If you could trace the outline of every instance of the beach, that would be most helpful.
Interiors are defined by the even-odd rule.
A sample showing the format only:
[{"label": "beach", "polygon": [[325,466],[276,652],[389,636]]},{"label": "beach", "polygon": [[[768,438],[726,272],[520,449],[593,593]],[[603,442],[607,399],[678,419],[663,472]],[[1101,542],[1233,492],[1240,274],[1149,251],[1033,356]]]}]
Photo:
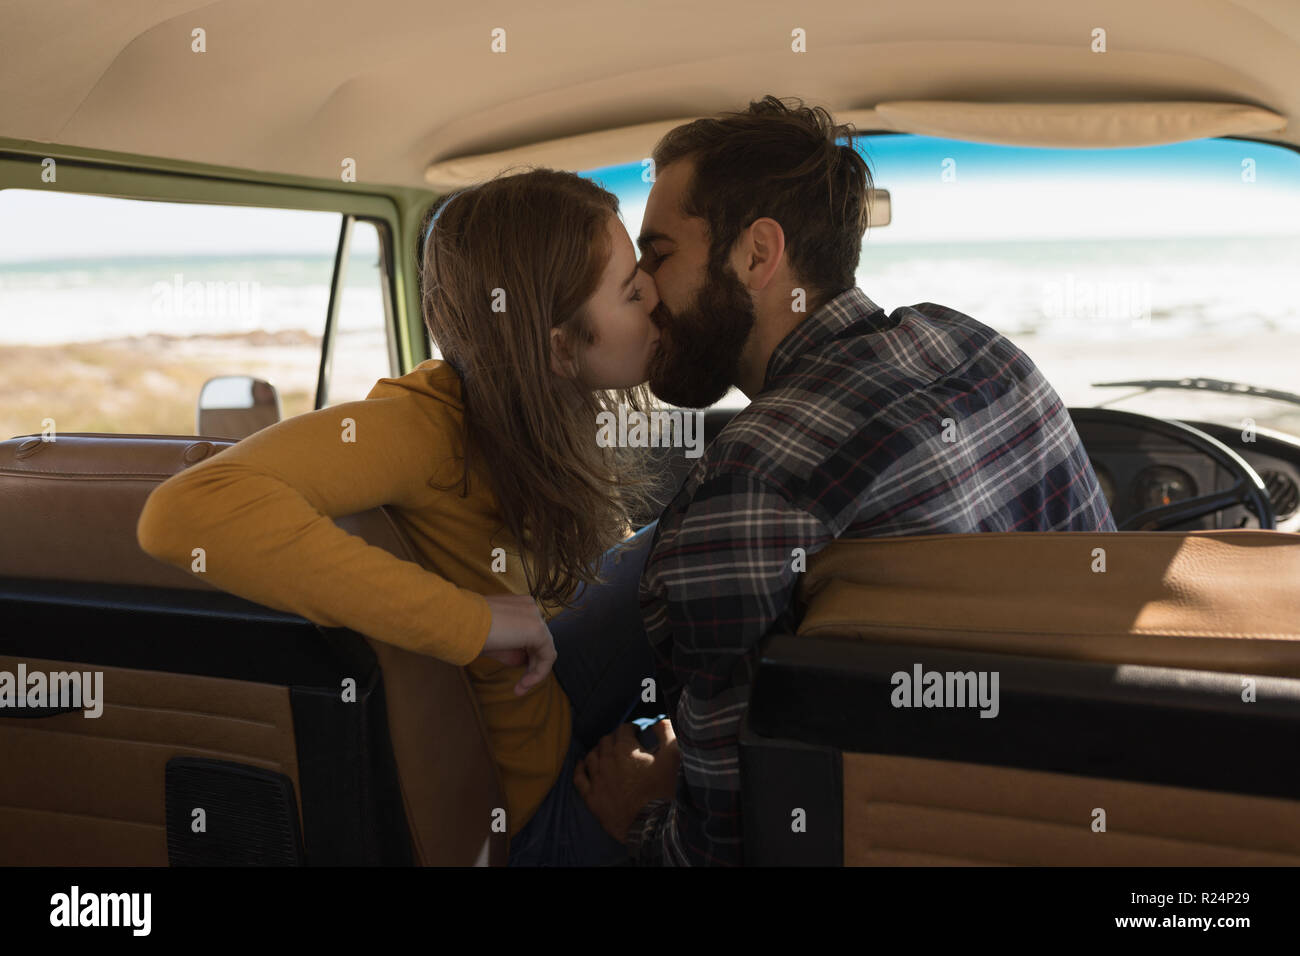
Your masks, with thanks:
[{"label": "beach", "polygon": [[263,377],[277,386],[284,418],[311,410],[316,386],[321,338],[300,330],[283,330],[273,333],[260,331],[196,336],[175,336],[161,333],[91,342],[0,346],[0,433],[7,437],[42,432],[44,419],[53,418],[56,432],[132,432],[146,434],[195,434],[197,401],[204,381],[220,375],[245,374]]},{"label": "beach", "polygon": [[[1093,382],[1138,379],[1219,378],[1300,393],[1300,238],[1222,238],[1035,242],[865,243],[856,283],[886,311],[928,300],[962,312],[1004,333],[1031,357],[1070,407],[1118,400],[1132,389],[1093,389]],[[204,381],[220,375],[255,375],[277,387],[284,418],[311,410],[316,387],[331,260],[319,256],[288,254],[273,256],[160,256],[0,264],[0,437],[39,433],[48,417],[59,431],[194,434],[196,405]],[[378,284],[372,264],[365,260],[350,271],[344,291],[329,403],[363,399],[378,378],[388,376]],[[1300,405],[1171,390],[1120,402],[1116,407],[1161,417],[1194,418],[1236,423],[1250,416],[1256,424],[1300,434]],[[230,293],[212,302],[188,295],[192,288]],[[747,399],[734,391],[720,405],[741,407]]]}]

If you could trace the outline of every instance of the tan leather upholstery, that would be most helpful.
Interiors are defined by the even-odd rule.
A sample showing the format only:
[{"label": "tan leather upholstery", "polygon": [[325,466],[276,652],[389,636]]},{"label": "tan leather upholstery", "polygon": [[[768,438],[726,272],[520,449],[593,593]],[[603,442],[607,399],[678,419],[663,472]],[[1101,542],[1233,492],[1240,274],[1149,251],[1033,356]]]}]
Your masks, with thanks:
[{"label": "tan leather upholstery", "polygon": [[[1300,677],[1300,535],[1239,530],[1199,532],[969,534],[839,540],[811,559],[797,596],[807,604],[799,635],[1121,664],[1136,664],[1260,675]],[[1296,801],[961,762],[843,752],[843,859],[846,865],[1300,865],[1300,816]],[[1095,807],[1106,811],[1106,833],[1091,830]]]},{"label": "tan leather upholstery", "polygon": [[[847,752],[842,756],[844,865],[1002,865],[1225,866],[1300,865],[1300,816],[1293,801],[957,762]],[[1105,810],[1106,832],[1092,831],[1095,808]]]},{"label": "tan leather upholstery", "polygon": [[[0,779],[0,865],[63,866],[168,865],[163,793],[166,764],[174,756],[197,756],[246,764],[289,776],[298,795],[300,787],[288,687],[49,660],[23,659],[29,671],[103,671],[103,713],[89,720],[80,711],[35,719],[10,718],[0,724],[0,751],[4,758]],[[16,672],[20,659],[0,656],[0,671]]]},{"label": "tan leather upholstery", "polygon": [[[169,476],[235,443],[226,439],[189,436],[66,434],[49,443],[28,435],[0,443],[0,576],[215,590],[203,580],[153,559],[138,548],[135,528],[145,500],[154,487]],[[476,862],[505,863],[506,835],[488,832],[492,808],[504,805],[497,768],[490,754],[478,708],[462,669],[371,640],[383,672],[390,734],[417,862],[430,865],[470,865]],[[418,561],[418,555],[386,510],[382,508],[335,519],[339,526],[404,559]],[[284,693],[283,688],[265,688],[266,692]],[[0,733],[13,734],[5,724]]]},{"label": "tan leather upholstery", "polygon": [[[810,559],[797,596],[807,606],[798,634],[1047,657],[1293,677],[1300,676],[1300,535],[1271,531],[1230,531],[1089,533],[1057,532],[934,535],[903,538],[840,539]],[[1105,572],[1094,572],[1098,549],[1104,549]]]}]

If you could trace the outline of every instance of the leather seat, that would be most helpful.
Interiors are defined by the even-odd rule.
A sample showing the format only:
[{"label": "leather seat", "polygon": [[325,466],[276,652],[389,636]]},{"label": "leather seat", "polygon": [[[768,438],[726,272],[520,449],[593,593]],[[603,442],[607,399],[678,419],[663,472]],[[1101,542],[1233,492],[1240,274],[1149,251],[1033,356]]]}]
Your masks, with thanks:
[{"label": "leather seat", "polygon": [[[882,865],[1300,865],[1300,773],[1292,759],[1300,718],[1300,536],[1270,530],[1140,533],[995,533],[839,540],[810,559],[796,595],[801,615],[796,635],[777,635],[765,647],[741,740],[747,862]],[[960,687],[978,676],[999,700],[979,713]],[[909,687],[938,674],[949,689],[925,702]],[[790,807],[807,813],[807,831],[790,835]]]},{"label": "leather seat", "polygon": [[804,608],[798,634],[1044,657],[1300,678],[1300,534],[1245,529],[1189,532],[1021,532],[840,539],[810,558],[798,594]]},{"label": "leather seat", "polygon": [[[180,436],[68,433],[49,443],[31,435],[0,442],[0,578],[214,592],[212,585],[146,555],[136,544],[136,527],[144,502],[156,484],[234,443],[226,439]],[[31,753],[30,776],[9,762],[0,794],[0,830],[14,839],[40,815],[44,847],[60,847],[57,863],[167,863],[166,847],[155,835],[163,833],[162,767],[177,754],[219,752],[286,774],[302,798],[287,688],[250,683],[241,691],[250,709],[204,730],[217,740],[194,741],[173,719],[175,702],[152,711],[157,726],[142,728],[138,722],[121,732],[156,742],[140,741],[139,778],[126,780],[129,767],[115,771],[118,778],[48,781],[39,769],[55,740],[69,748],[67,764],[97,753],[96,766],[104,765],[105,749],[119,745],[84,736],[91,722],[74,713],[41,720],[42,744],[34,746],[32,721],[0,721],[0,751]],[[503,864],[507,837],[489,832],[492,808],[505,805],[474,696],[461,669],[366,638],[382,673],[389,731],[414,862],[433,865]],[[138,829],[95,834],[99,849],[79,855],[67,848],[88,837],[84,819],[114,788],[140,791],[127,816]],[[337,518],[337,525],[408,561],[419,557],[386,509]],[[123,671],[107,681],[110,690],[161,688],[170,675],[145,670]],[[108,726],[158,702],[116,699],[106,691],[109,702],[94,731],[109,737]],[[214,699],[230,701],[230,683],[189,675],[169,678],[186,684],[176,692],[192,701],[208,687]],[[254,742],[233,739],[251,720],[275,729]],[[37,792],[56,795],[53,805],[39,806]],[[52,861],[32,848],[29,862]]]}]

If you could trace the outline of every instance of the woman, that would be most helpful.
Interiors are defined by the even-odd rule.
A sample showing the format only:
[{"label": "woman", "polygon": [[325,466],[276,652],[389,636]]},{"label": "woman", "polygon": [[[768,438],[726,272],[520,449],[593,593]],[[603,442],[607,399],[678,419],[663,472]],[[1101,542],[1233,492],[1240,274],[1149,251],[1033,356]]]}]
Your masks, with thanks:
[{"label": "woman", "polygon": [[[467,668],[502,776],[513,863],[615,863],[623,849],[601,829],[572,788],[572,771],[587,749],[628,715],[653,667],[633,596],[653,527],[602,559],[631,535],[630,515],[643,511],[650,483],[626,451],[596,444],[598,413],[650,407],[645,384],[659,338],[651,314],[658,302],[652,278],[640,271],[613,195],[572,173],[536,170],[498,178],[455,194],[436,211],[422,259],[424,322],[445,359],[424,361],[404,377],[380,379],[364,401],[341,404],[278,422],[161,484],[149,497],[137,533],[148,554],[198,573],[221,589],[328,626],[341,626]],[[568,688],[550,669],[557,654],[546,621],[598,580],[597,565],[620,576],[618,605],[598,613],[603,631],[574,653]],[[433,573],[342,531],[331,518],[388,505]],[[566,614],[563,631],[575,641],[583,615]]]}]

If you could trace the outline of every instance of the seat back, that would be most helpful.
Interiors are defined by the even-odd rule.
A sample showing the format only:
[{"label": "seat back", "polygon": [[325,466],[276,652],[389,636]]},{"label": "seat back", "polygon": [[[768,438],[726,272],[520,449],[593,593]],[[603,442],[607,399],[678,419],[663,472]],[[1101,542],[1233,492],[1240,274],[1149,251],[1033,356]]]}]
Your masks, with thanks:
[{"label": "seat back", "polygon": [[[135,529],[145,500],[157,483],[234,443],[229,440],[189,436],[61,434],[54,443],[26,435],[0,444],[0,610],[9,625],[0,637],[0,672],[18,666],[104,671],[103,717],[89,721],[77,713],[42,715],[39,720],[12,719],[0,709],[0,750],[7,758],[0,798],[0,863],[165,863],[178,858],[176,827],[167,827],[168,804],[190,799],[174,757],[217,760],[274,774],[290,786],[308,862],[504,863],[506,837],[490,832],[491,809],[503,805],[498,774],[472,692],[462,670],[341,629],[328,629],[236,598],[139,550]],[[420,559],[386,508],[335,519],[342,528],[406,560]],[[339,678],[357,675],[364,707],[339,707]]]},{"label": "seat back", "polygon": [[[811,560],[799,589],[799,633],[773,638],[763,652],[741,743],[747,859],[756,863],[1118,865],[1295,865],[1300,862],[1300,768],[1286,758],[1300,729],[1300,537],[1277,532],[979,534],[839,540]],[[791,829],[794,810],[805,813],[806,827]]]},{"label": "seat back", "polygon": [[1054,658],[1300,677],[1300,535],[1271,531],[1229,530],[1188,532],[1043,532],[958,534],[884,538],[840,539],[810,558],[797,597],[803,609],[798,633]]}]

